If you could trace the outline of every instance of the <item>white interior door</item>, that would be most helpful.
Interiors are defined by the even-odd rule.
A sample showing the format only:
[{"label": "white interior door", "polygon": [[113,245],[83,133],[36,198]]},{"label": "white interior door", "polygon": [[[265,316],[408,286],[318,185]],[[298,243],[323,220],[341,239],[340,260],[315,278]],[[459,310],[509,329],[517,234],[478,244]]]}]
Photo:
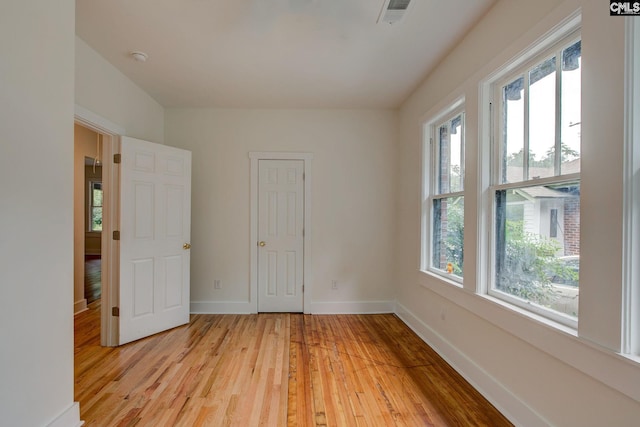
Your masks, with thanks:
[{"label": "white interior door", "polygon": [[190,258],[191,152],[124,136],[121,140],[120,191],[119,345],[130,342],[189,322]]},{"label": "white interior door", "polygon": [[258,312],[303,312],[303,294],[304,206],[304,160],[259,160],[258,201]]}]

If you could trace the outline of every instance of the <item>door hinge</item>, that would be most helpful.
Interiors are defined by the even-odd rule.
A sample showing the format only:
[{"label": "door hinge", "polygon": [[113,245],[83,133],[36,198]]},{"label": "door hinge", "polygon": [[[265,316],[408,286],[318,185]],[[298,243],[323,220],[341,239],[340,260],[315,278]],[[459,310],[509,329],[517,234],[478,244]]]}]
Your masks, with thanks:
[{"label": "door hinge", "polygon": [[114,153],[113,160],[114,164],[120,164],[122,159],[121,158],[121,154],[119,153],[115,154]]},{"label": "door hinge", "polygon": [[114,240],[120,241],[120,231],[116,230],[114,230],[112,234],[113,241]]},{"label": "door hinge", "polygon": [[119,307],[112,307],[112,316],[117,317],[119,317]]}]

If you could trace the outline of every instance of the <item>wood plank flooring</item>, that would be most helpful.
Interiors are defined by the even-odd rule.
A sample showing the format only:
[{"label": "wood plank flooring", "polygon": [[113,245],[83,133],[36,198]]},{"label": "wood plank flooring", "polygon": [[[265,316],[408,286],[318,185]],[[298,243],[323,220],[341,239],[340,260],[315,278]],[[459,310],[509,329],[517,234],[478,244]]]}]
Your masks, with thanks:
[{"label": "wood plank flooring", "polygon": [[98,255],[85,255],[84,274],[84,294],[88,304],[89,304],[97,300],[101,297],[101,257]]},{"label": "wood plank flooring", "polygon": [[433,351],[394,315],[350,315],[328,316],[289,314],[229,315],[192,315],[190,324],[117,348],[104,348],[99,346],[99,317],[100,305],[98,301],[76,316],[75,375],[75,400],[80,402],[81,416],[88,426],[434,426],[511,426],[507,420]]}]

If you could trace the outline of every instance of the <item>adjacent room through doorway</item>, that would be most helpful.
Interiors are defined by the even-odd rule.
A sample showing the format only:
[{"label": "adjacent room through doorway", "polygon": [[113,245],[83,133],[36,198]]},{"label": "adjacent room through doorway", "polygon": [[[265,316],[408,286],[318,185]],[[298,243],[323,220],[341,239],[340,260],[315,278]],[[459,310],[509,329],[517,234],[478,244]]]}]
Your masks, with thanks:
[{"label": "adjacent room through doorway", "polygon": [[76,124],[74,128],[74,296],[74,313],[85,310],[93,303],[100,300],[102,289],[102,213],[103,209],[102,154],[103,135],[83,126]]},{"label": "adjacent room through doorway", "polygon": [[85,157],[85,165],[84,170],[85,182],[84,201],[85,211],[84,220],[85,234],[84,257],[84,295],[88,305],[100,299],[101,295],[101,273],[102,255],[101,251],[102,229],[103,192],[102,175],[102,166],[100,161],[95,158]]}]

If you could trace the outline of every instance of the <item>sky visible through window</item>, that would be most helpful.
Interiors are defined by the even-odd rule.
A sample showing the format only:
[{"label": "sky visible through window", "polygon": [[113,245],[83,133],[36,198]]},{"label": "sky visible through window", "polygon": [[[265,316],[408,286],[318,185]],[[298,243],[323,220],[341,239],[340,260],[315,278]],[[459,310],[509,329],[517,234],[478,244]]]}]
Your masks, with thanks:
[{"label": "sky visible through window", "polygon": [[[543,160],[547,155],[547,151],[554,146],[555,130],[555,88],[556,72],[547,75],[530,86],[529,101],[529,149],[535,160]],[[561,140],[564,145],[571,150],[580,153],[581,91],[581,66],[576,69],[562,72],[562,101],[561,124]],[[506,124],[509,137],[508,156],[516,154],[524,145],[524,96],[517,100],[507,100],[508,119]]]}]

